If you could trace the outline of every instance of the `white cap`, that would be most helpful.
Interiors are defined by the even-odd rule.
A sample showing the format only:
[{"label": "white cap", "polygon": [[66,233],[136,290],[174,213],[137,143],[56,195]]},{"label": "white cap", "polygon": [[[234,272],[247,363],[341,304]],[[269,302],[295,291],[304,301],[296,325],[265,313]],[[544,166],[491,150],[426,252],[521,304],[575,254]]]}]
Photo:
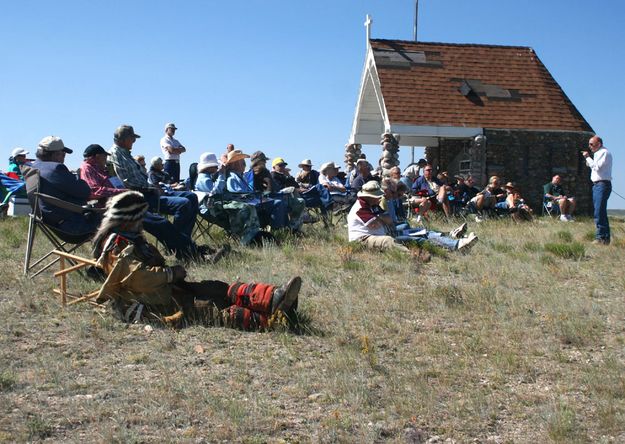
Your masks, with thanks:
[{"label": "white cap", "polygon": [[14,149],[13,148],[11,155],[11,156],[15,158],[17,156],[22,155],[26,155],[30,153],[26,150],[26,149],[18,147]]}]

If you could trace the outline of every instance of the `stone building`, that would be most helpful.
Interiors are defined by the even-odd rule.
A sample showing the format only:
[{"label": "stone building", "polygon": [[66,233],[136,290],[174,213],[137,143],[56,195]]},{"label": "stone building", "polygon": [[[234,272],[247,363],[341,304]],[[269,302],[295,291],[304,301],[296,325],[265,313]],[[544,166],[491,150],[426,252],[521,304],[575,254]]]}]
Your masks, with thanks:
[{"label": "stone building", "polygon": [[562,175],[564,188],[578,199],[578,212],[590,213],[592,206],[589,176],[579,150],[585,149],[593,130],[563,91],[532,49],[528,47],[467,44],[456,44],[368,39],[367,55],[361,79],[360,92],[349,143],[364,144],[378,144],[382,133],[398,134],[400,146],[424,146],[427,159],[441,172],[472,174],[483,186],[490,175],[499,175],[506,181],[514,181],[533,208],[539,210],[542,204],[542,187],[556,173]]}]

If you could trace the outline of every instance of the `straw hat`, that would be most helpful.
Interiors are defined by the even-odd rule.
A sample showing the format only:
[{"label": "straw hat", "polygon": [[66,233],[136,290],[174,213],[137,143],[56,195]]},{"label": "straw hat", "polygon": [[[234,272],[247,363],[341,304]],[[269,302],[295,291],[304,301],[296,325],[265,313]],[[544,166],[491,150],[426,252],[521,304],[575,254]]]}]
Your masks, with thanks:
[{"label": "straw hat", "polygon": [[300,168],[304,167],[302,166],[307,166],[312,167],[312,161],[309,159],[305,159],[301,161],[301,163],[297,166]]},{"label": "straw hat", "polygon": [[233,150],[228,153],[227,160],[227,164],[233,163],[237,161],[245,159],[250,157],[249,155],[245,154],[240,150]]}]

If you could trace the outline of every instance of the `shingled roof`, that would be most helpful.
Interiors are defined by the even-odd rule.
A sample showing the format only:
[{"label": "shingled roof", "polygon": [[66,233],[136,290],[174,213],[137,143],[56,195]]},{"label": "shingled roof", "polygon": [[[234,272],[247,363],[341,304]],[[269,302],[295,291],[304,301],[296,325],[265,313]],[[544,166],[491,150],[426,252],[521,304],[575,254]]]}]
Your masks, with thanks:
[{"label": "shingled roof", "polygon": [[[371,75],[363,74],[359,107],[364,106],[366,100],[375,97],[375,102],[381,108],[378,117],[384,122],[385,130],[392,126],[512,129],[572,131],[592,132],[592,128],[575,107],[532,49],[528,47],[466,44],[435,43],[371,39],[365,71],[369,69]],[[369,110],[357,109],[357,118],[364,118],[373,129],[372,106],[369,102]],[[354,121],[354,131],[361,123]],[[376,93],[367,92],[367,88]]]}]

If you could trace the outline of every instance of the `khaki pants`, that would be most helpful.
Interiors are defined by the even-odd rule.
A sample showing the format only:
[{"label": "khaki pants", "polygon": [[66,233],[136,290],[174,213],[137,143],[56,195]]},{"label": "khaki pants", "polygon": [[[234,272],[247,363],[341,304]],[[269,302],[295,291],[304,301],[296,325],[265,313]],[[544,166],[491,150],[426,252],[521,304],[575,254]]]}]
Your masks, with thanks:
[{"label": "khaki pants", "polygon": [[389,250],[393,249],[404,252],[408,252],[410,250],[406,247],[396,242],[393,237],[384,235],[383,236],[377,235],[368,235],[357,240],[362,243],[369,249],[385,250]]}]

